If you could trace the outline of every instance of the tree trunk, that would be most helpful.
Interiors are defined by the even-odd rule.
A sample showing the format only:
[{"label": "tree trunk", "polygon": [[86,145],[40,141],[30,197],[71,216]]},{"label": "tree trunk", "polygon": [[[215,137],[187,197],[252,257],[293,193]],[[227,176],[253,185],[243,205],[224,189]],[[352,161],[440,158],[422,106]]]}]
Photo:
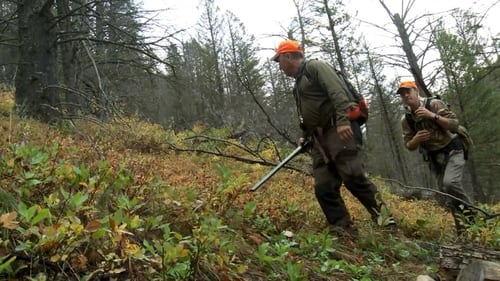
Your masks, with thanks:
[{"label": "tree trunk", "polygon": [[454,280],[458,277],[457,281],[475,280],[479,280],[481,279],[467,279],[471,274],[476,273],[483,274],[485,278],[481,280],[489,280],[500,281],[500,251],[473,246],[457,245],[451,246],[442,246],[440,250],[440,271],[446,275],[446,280]]},{"label": "tree trunk", "polygon": [[397,132],[392,124],[389,112],[387,108],[386,102],[383,96],[383,91],[374,66],[373,59],[370,54],[369,50],[367,50],[368,58],[370,69],[371,75],[375,85],[375,89],[380,103],[383,122],[388,133],[388,137],[390,141],[390,147],[393,154],[393,158],[395,158],[397,162],[396,166],[399,168],[399,172],[403,179],[402,179],[405,184],[408,184],[408,180],[407,171],[403,154],[398,143],[400,143],[397,138],[399,137]]},{"label": "tree trunk", "polygon": [[328,26],[331,33],[331,34],[335,48],[335,52],[338,64],[339,64],[340,71],[345,75],[347,74],[344,60],[341,51],[341,49],[338,35],[336,31],[335,20],[334,20],[332,11],[329,6],[328,0],[323,0],[323,7],[325,10],[328,20]]},{"label": "tree trunk", "polygon": [[64,94],[65,108],[70,115],[71,116],[76,116],[82,105],[82,94],[77,91],[77,76],[78,61],[76,56],[78,43],[70,39],[74,36],[71,35],[73,20],[77,18],[70,15],[70,8],[69,0],[56,0],[59,19],[61,18],[59,25],[61,40],[60,52],[62,59],[62,69],[61,69],[64,88],[60,91]]},{"label": "tree trunk", "polygon": [[402,41],[404,51],[408,60],[410,67],[410,71],[414,77],[415,80],[420,90],[424,92],[427,97],[433,96],[428,89],[424,81],[421,68],[419,67],[417,59],[412,47],[413,46],[410,41],[408,33],[404,25],[404,23],[399,14],[395,14],[393,18],[393,22],[396,26],[399,34]]},{"label": "tree trunk", "polygon": [[473,261],[472,263],[462,269],[456,281],[493,281],[500,280],[500,263],[497,263],[485,261]]},{"label": "tree trunk", "polygon": [[53,1],[32,0],[21,0],[18,4],[20,48],[20,53],[18,74],[16,78],[15,108],[19,114],[35,118],[45,122],[49,122],[59,118],[59,98],[56,88],[54,87],[57,83],[57,52],[55,47],[56,41],[56,31],[54,28],[54,17],[51,11],[53,5]]}]

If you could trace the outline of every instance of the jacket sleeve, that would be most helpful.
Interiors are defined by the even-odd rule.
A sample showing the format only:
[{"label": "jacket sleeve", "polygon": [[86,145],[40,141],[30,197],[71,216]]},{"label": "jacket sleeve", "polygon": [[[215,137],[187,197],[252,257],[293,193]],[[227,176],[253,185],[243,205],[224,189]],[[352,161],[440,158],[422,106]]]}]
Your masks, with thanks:
[{"label": "jacket sleeve", "polygon": [[308,62],[307,66],[307,70],[313,79],[318,82],[322,89],[327,93],[336,113],[336,122],[337,126],[346,125],[350,125],[350,122],[348,118],[348,109],[356,104],[349,100],[342,86],[339,78],[332,67],[325,62],[318,60]]},{"label": "jacket sleeve", "polygon": [[403,141],[406,148],[409,149],[407,143],[415,136],[416,132],[413,131],[413,129],[411,129],[406,119],[406,117],[404,114],[401,119],[401,123],[403,135]]},{"label": "jacket sleeve", "polygon": [[437,99],[433,99],[430,104],[429,106],[431,111],[435,113],[448,119],[449,125],[449,131],[456,133],[458,129],[459,123],[459,122],[455,113],[449,109],[449,107],[444,101]]}]

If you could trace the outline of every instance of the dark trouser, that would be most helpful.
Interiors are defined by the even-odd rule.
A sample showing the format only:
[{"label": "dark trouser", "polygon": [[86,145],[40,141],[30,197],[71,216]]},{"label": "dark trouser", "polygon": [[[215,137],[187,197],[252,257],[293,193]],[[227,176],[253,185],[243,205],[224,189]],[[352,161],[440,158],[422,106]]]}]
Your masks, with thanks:
[{"label": "dark trouser", "polygon": [[[337,178],[333,178],[329,181],[322,183],[317,183],[315,186],[315,194],[321,208],[328,222],[333,225],[346,225],[351,223],[349,213],[340,194],[340,188],[343,180],[339,177]],[[365,177],[358,178],[355,178],[353,181],[345,183],[346,188],[358,199],[371,215],[372,219],[376,219],[380,210],[380,204],[377,203],[376,196],[377,191],[375,186]],[[333,170],[331,173],[335,173]]]},{"label": "dark trouser", "polygon": [[[342,145],[334,128],[318,138],[318,142],[315,142],[312,152],[313,164],[313,174],[315,181],[315,195],[325,215],[328,222],[333,225],[341,225],[350,224],[350,218],[349,213],[340,194],[340,188],[343,182],[348,190],[356,197],[367,210],[374,220],[378,216],[381,206],[381,201],[377,202],[376,196],[377,192],[376,186],[365,177],[363,166],[361,153],[356,147],[354,143],[346,145]],[[323,143],[322,147],[323,151],[319,148],[319,142]]]}]

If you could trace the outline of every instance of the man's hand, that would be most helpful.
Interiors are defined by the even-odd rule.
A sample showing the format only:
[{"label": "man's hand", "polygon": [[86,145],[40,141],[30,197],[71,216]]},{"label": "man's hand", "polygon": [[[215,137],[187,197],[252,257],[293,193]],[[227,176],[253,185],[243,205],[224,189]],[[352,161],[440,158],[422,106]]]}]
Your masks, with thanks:
[{"label": "man's hand", "polygon": [[427,141],[430,139],[431,135],[428,130],[419,130],[412,139],[412,143],[413,142],[418,145],[419,144],[423,142]]},{"label": "man's hand", "polygon": [[342,142],[347,143],[351,142],[353,139],[353,133],[350,125],[343,125],[337,127],[337,132]]},{"label": "man's hand", "polygon": [[297,146],[300,146],[304,144],[305,140],[306,139],[302,137],[298,139],[296,143],[297,143]]},{"label": "man's hand", "polygon": [[414,113],[417,118],[422,119],[433,119],[435,115],[435,113],[431,111],[424,107],[420,107],[416,109]]}]

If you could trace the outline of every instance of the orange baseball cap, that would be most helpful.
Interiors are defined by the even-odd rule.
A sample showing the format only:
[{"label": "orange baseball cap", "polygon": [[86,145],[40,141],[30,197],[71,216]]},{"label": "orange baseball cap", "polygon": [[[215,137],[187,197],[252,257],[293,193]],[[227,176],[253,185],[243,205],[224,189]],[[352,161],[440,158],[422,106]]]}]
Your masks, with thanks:
[{"label": "orange baseball cap", "polygon": [[300,45],[297,41],[288,39],[281,42],[276,50],[276,54],[271,58],[273,61],[278,62],[279,55],[285,53],[301,53],[303,54],[304,52]]},{"label": "orange baseball cap", "polygon": [[409,89],[409,88],[413,88],[418,89],[416,83],[413,81],[403,81],[405,82],[401,82],[398,88],[397,93],[398,95],[400,91],[400,90],[404,88]]}]

